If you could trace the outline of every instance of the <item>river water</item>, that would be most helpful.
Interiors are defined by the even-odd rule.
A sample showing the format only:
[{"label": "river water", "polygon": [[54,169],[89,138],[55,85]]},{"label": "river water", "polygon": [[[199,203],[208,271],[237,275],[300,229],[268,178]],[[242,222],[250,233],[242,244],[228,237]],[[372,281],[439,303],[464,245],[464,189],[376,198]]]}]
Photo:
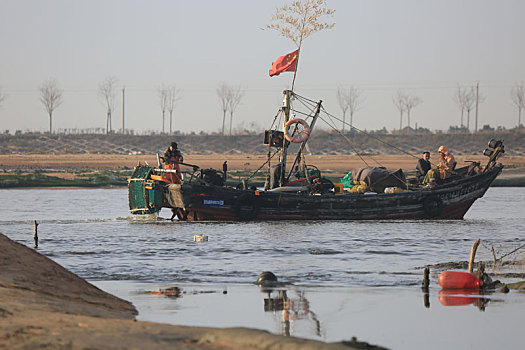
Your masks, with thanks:
[{"label": "river water", "polygon": [[[448,306],[451,299],[441,296],[436,271],[431,276],[430,299],[425,303],[420,287],[423,265],[468,260],[471,246],[477,238],[482,240],[476,260],[492,260],[490,248],[494,247],[497,255],[503,255],[524,243],[525,215],[525,188],[490,188],[484,198],[477,201],[462,221],[288,222],[224,223],[186,223],[166,220],[172,213],[164,210],[159,217],[140,218],[129,215],[127,204],[127,189],[26,189],[0,190],[0,232],[27,246],[33,247],[33,219],[39,222],[39,252],[103,289],[134,303],[139,311],[138,319],[178,324],[220,327],[247,326],[281,334],[305,337],[332,342],[353,337],[386,347],[407,349],[424,346],[428,348],[458,347],[490,348],[497,345],[515,349],[520,343],[521,315],[525,309],[525,295],[518,293],[465,296],[456,299],[461,306]],[[253,284],[261,271],[273,271],[284,285],[266,292]],[[147,293],[175,286],[183,289],[182,297],[174,298]],[[208,236],[208,242],[193,242],[196,234]],[[523,259],[523,249],[506,259]],[[524,273],[521,267],[509,272]]]}]

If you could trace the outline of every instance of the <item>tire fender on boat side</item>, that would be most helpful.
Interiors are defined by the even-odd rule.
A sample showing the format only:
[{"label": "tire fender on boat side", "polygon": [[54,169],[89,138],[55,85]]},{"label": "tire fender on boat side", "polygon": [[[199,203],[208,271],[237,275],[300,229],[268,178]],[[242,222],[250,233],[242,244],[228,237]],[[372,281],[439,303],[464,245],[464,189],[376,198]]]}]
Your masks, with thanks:
[{"label": "tire fender on boat side", "polygon": [[254,219],[257,215],[259,211],[259,207],[257,199],[253,194],[249,193],[244,193],[239,196],[233,206],[233,210],[237,218],[241,220],[250,220]]},{"label": "tire fender on boat side", "polygon": [[[300,118],[293,118],[288,121],[284,126],[284,133],[285,139],[293,143],[301,143],[305,141],[309,138],[310,132],[310,127],[305,120],[304,120]],[[291,135],[290,132],[290,126],[294,124],[300,124],[303,126],[304,130],[298,134],[296,135]]]},{"label": "tire fender on boat side", "polygon": [[443,207],[443,202],[439,196],[433,195],[429,195],[431,196],[426,197],[423,202],[423,208],[426,215],[430,218],[434,218],[438,216],[442,213]]}]

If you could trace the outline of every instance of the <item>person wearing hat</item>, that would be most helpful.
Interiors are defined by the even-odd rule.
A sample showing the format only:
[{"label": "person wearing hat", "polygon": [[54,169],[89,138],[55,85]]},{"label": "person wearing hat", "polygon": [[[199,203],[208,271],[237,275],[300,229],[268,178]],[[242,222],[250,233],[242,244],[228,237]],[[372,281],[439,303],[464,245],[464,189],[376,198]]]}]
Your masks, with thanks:
[{"label": "person wearing hat", "polygon": [[450,177],[456,165],[456,162],[453,156],[446,146],[443,145],[439,147],[438,151],[440,155],[440,162],[437,167],[440,173],[440,178],[443,179]]},{"label": "person wearing hat", "polygon": [[182,176],[181,176],[179,164],[183,162],[183,158],[182,153],[178,150],[178,146],[176,142],[172,142],[169,147],[164,154],[163,160],[165,164],[165,169],[174,169],[178,171],[174,173],[166,173],[166,179],[173,183],[182,184]]},{"label": "person wearing hat", "polygon": [[445,145],[439,147],[438,151],[440,155],[440,161],[436,169],[432,169],[428,171],[422,183],[425,184],[431,184],[439,180],[443,180],[449,178],[452,174],[455,168],[456,164],[454,157]]},{"label": "person wearing hat", "polygon": [[167,150],[165,151],[164,156],[164,160],[165,164],[168,164],[174,162],[183,162],[183,157],[180,151],[176,142],[172,142]]},{"label": "person wearing hat", "polygon": [[416,168],[416,172],[417,178],[419,182],[422,182],[425,177],[427,173],[431,168],[431,164],[429,160],[430,158],[430,152],[426,151],[422,153],[422,157],[418,160]]}]

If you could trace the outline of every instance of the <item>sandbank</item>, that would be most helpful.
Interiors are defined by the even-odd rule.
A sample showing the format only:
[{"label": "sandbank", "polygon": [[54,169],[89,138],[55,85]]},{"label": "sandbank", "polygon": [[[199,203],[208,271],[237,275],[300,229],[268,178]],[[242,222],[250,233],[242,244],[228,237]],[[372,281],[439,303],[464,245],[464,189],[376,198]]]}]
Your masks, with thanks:
[{"label": "sandbank", "polygon": [[101,290],[30,248],[21,245],[0,234],[0,335],[0,348],[17,349],[129,349],[302,349],[352,349],[377,348],[367,344],[355,341],[332,343],[325,343],[317,341],[271,334],[265,331],[245,328],[217,328],[178,326],[134,320],[137,312],[132,304],[107,293]]},{"label": "sandbank", "polygon": [[[139,162],[143,164],[157,165],[156,155],[130,155],[108,154],[27,154],[9,155],[1,154],[0,159],[0,169],[12,170],[17,169],[54,169],[77,170],[108,170],[133,169]],[[374,166],[382,166],[392,169],[414,169],[418,158],[408,155],[390,155],[386,154],[369,156],[361,158],[356,155],[312,155],[307,157],[308,163],[315,165],[322,170],[330,170],[344,172],[351,169],[367,165]],[[213,154],[209,155],[195,154],[184,154],[185,162],[197,165],[203,168],[209,168],[222,169],[223,162],[228,161],[228,170],[256,170],[266,161],[266,155],[246,154]],[[525,156],[504,156],[500,161],[508,168],[514,168],[525,167]],[[459,166],[466,165],[465,161],[478,161],[483,165],[487,162],[488,158],[481,155],[462,155],[456,157]]]}]

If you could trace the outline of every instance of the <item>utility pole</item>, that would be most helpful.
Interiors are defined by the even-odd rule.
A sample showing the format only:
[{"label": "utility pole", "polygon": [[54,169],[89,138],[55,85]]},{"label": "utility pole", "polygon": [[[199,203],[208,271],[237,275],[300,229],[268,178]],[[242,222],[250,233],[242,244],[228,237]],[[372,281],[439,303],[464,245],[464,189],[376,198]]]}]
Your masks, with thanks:
[{"label": "utility pole", "polygon": [[125,87],[123,87],[122,90],[122,134],[126,133],[125,132]]},{"label": "utility pole", "polygon": [[477,82],[476,89],[476,97],[475,114],[475,128],[474,132],[476,133],[478,130],[478,113],[479,95],[479,82]]}]

